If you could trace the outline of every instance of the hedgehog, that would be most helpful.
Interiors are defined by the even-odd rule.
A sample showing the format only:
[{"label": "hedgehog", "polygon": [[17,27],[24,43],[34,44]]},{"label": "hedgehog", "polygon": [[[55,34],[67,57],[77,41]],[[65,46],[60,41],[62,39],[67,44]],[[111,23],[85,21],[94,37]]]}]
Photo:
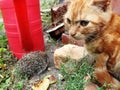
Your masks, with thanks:
[{"label": "hedgehog", "polygon": [[48,57],[46,53],[41,51],[34,51],[36,52],[31,52],[27,54],[26,54],[17,62],[16,67],[17,69],[15,70],[17,70],[19,74],[30,76],[32,76],[36,74],[38,75],[42,73],[44,71],[45,71],[48,66],[49,63],[47,59],[48,59]]}]

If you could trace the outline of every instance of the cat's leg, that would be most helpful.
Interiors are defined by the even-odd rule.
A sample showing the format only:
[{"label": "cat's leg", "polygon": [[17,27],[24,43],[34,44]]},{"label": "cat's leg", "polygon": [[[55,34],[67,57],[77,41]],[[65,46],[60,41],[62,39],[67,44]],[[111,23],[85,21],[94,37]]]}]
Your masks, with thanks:
[{"label": "cat's leg", "polygon": [[[117,54],[113,54],[113,56],[111,56],[111,59],[110,57],[107,63],[107,68],[110,74],[111,74],[117,79],[120,81],[120,52],[115,53]],[[119,49],[118,48],[118,50],[119,50]]]},{"label": "cat's leg", "polygon": [[97,61],[96,59],[95,70],[94,75],[97,81],[103,85],[107,84],[106,85],[105,87],[107,88],[111,88],[109,87],[112,86],[112,89],[115,90],[120,90],[120,82],[114,78],[110,75],[107,69],[107,66],[106,65],[109,58],[109,56],[107,54],[103,53],[99,55]]}]

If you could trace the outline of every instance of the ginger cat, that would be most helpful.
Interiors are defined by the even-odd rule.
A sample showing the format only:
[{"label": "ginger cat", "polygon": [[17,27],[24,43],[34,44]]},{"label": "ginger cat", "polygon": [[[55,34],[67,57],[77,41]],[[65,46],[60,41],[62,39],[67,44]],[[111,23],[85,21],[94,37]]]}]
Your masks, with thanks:
[{"label": "ginger cat", "polygon": [[112,13],[111,6],[111,0],[71,0],[71,2],[66,13],[64,17],[65,27],[68,31],[69,29],[69,34],[76,39],[84,39],[85,41],[85,46],[90,54],[94,56],[97,56],[97,58],[95,66],[94,76],[97,81],[102,85],[107,84],[105,87],[106,89],[119,90],[120,90],[120,82],[118,79],[118,78],[120,75],[120,16],[117,15]]}]

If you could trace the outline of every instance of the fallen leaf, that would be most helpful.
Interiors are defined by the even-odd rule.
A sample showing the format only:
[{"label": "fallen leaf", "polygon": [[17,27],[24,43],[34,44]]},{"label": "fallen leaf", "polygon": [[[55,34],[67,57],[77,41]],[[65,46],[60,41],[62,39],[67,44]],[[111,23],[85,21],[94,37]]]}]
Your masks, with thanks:
[{"label": "fallen leaf", "polygon": [[46,75],[48,76],[44,77],[44,79],[38,82],[33,84],[32,88],[34,89],[32,90],[47,90],[50,84],[52,84],[56,82],[57,81],[55,77],[53,76],[55,75]]},{"label": "fallen leaf", "polygon": [[50,84],[52,84],[56,83],[57,80],[54,75],[49,75],[44,78],[48,78],[50,82]]}]

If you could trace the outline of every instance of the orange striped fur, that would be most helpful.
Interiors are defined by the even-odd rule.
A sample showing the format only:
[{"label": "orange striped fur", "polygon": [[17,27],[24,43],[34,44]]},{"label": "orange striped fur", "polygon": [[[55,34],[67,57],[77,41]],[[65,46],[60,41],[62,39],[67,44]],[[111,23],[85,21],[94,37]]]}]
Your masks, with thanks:
[{"label": "orange striped fur", "polygon": [[[71,4],[68,6],[68,10],[65,15],[64,17],[65,27],[69,32],[70,35],[76,39],[84,39],[86,43],[85,42],[85,46],[90,53],[91,54],[94,56],[98,56],[97,60],[96,60],[94,76],[98,82],[102,84],[107,83],[106,87],[104,88],[112,88],[112,90],[120,90],[120,81],[113,76],[113,75],[120,76],[120,16],[113,14],[111,8],[111,1],[109,0],[71,0]],[[113,85],[111,86],[113,87],[109,87],[109,84]]]}]

